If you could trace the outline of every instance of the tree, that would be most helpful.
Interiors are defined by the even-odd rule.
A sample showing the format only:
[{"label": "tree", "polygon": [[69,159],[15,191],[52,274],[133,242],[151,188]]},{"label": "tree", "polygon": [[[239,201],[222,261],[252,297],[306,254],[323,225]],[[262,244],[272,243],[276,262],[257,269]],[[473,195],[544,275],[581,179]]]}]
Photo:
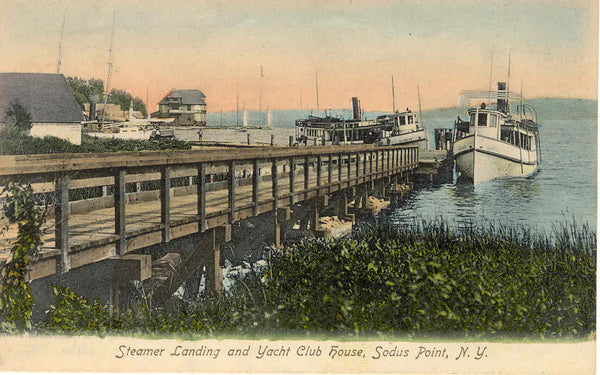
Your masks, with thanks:
[{"label": "tree", "polygon": [[110,94],[109,98],[109,102],[111,103],[120,105],[121,110],[128,111],[130,107],[132,100],[133,102],[133,111],[141,111],[144,116],[147,114],[146,109],[144,102],[140,98],[136,97],[135,98],[129,93],[123,90],[113,89]]},{"label": "tree", "polygon": [[103,99],[104,93],[104,85],[102,80],[93,78],[87,80],[77,77],[67,77],[67,81],[70,85],[77,101],[81,106],[85,103],[94,102],[100,103]]},{"label": "tree", "polygon": [[8,129],[13,130],[19,132],[26,132],[30,130],[32,126],[32,121],[31,116],[29,112],[25,107],[15,100],[9,106],[6,113],[6,124]]}]

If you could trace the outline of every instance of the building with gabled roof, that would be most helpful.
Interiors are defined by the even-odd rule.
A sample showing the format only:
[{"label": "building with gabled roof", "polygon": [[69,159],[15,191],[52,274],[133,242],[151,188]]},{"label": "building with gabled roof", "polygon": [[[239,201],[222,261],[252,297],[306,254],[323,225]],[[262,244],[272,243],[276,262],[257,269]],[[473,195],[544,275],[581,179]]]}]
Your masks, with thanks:
[{"label": "building with gabled roof", "polygon": [[152,117],[163,118],[175,118],[173,125],[188,126],[204,126],[207,124],[206,97],[200,90],[177,90],[173,89],[166,94],[162,100],[158,103],[159,107],[158,111],[152,114]]},{"label": "building with gabled roof", "polygon": [[81,144],[81,124],[84,119],[82,109],[76,100],[72,90],[65,77],[61,74],[35,73],[0,73],[0,126],[4,125],[7,119],[6,112],[13,103],[19,103],[31,114],[32,127],[28,133],[33,136],[40,137],[51,135],[65,139],[75,144]]}]

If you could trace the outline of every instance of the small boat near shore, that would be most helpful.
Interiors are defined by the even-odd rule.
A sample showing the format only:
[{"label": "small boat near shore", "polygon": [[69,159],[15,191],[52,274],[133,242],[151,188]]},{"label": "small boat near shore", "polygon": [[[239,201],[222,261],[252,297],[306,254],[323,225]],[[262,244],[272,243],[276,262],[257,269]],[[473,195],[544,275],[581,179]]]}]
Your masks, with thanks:
[{"label": "small boat near shore", "polygon": [[[484,102],[477,106],[468,109],[469,121],[464,121],[459,118],[455,123],[453,149],[457,170],[463,177],[467,177],[475,184],[486,181],[519,177],[528,177],[536,172],[541,158],[540,138],[535,109],[527,104],[518,104],[516,112],[511,114],[509,99],[517,99],[521,97],[509,92],[505,82],[498,82],[498,88],[496,92],[486,91],[467,91],[462,94],[469,99],[488,99],[488,106]],[[492,99],[497,100],[493,107]]]}]

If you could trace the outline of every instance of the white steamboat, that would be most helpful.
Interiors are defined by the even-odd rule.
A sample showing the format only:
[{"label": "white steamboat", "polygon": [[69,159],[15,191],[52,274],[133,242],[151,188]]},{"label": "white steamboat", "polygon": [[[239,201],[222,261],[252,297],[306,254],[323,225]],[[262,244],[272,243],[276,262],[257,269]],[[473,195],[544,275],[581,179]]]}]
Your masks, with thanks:
[{"label": "white steamboat", "polygon": [[[474,184],[491,180],[530,176],[537,171],[541,157],[540,140],[536,111],[530,105],[524,104],[517,105],[517,110],[514,114],[510,112],[509,99],[519,98],[519,96],[509,93],[504,82],[498,82],[498,92],[479,92],[475,91],[462,93],[470,99],[489,99],[488,106],[482,103],[476,107],[468,109],[469,121],[456,120],[453,149],[457,170],[462,176],[472,180]],[[492,105],[492,99],[496,100],[495,109]]]}]

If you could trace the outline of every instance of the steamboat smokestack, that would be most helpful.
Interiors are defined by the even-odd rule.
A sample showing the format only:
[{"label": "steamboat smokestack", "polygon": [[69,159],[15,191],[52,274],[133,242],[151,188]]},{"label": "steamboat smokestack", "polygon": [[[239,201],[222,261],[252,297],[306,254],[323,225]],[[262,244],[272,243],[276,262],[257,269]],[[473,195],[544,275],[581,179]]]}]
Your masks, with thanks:
[{"label": "steamboat smokestack", "polygon": [[360,102],[358,98],[359,97],[353,97],[352,100],[353,115],[353,119],[359,121],[361,120],[361,115]]},{"label": "steamboat smokestack", "polygon": [[497,109],[502,112],[507,113],[508,109],[508,103],[507,101],[508,97],[508,93],[506,91],[506,82],[498,82],[498,95],[504,95],[505,93],[504,99],[500,99],[500,96],[497,100]]}]

